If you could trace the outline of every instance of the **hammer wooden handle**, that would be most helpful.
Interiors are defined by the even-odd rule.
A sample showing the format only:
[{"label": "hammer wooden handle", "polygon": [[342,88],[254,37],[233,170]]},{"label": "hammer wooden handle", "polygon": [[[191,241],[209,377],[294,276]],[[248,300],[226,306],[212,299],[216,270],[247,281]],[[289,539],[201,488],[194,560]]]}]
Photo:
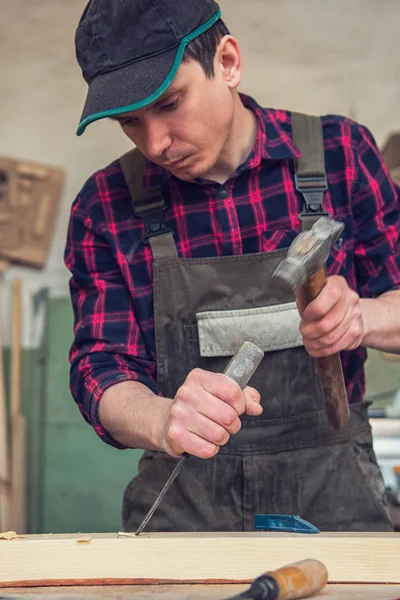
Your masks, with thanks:
[{"label": "hammer wooden handle", "polygon": [[[338,353],[325,357],[320,357],[316,358],[317,365],[320,381],[324,395],[327,414],[330,425],[336,429],[340,429],[348,422],[350,414],[340,355]],[[320,293],[326,282],[326,276],[325,267],[323,267],[309,278],[304,285],[307,303],[313,301]]]}]

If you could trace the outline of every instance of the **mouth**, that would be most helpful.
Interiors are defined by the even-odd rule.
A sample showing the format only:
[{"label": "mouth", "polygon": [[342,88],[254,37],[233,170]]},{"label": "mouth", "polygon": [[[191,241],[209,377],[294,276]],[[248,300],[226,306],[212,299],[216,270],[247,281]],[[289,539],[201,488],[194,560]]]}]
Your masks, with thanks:
[{"label": "mouth", "polygon": [[191,156],[189,155],[185,157],[177,160],[165,163],[164,164],[163,166],[168,169],[177,169],[181,168],[186,161],[186,160]]}]

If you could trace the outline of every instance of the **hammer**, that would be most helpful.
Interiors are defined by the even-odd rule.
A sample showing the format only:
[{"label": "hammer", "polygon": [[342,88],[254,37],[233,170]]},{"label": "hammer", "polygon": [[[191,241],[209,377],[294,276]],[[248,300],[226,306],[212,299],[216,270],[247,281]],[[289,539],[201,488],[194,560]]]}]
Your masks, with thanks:
[{"label": "hammer", "polygon": [[[278,266],[272,276],[294,291],[303,285],[307,304],[316,298],[326,283],[326,271],[325,267],[331,246],[338,238],[345,226],[331,218],[321,217],[312,227],[309,231],[304,231],[295,238],[288,250],[287,257]],[[319,377],[325,400],[328,422],[336,429],[340,429],[347,423],[350,414],[347,395],[339,353],[325,357],[320,357],[316,359]]]}]

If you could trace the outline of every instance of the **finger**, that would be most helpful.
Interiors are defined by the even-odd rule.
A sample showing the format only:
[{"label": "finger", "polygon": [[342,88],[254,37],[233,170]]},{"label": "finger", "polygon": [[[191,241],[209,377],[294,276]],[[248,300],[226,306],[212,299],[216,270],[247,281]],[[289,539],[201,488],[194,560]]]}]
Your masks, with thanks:
[{"label": "finger", "polygon": [[319,346],[317,345],[311,345],[306,349],[310,355],[314,357],[322,357],[331,355],[344,350],[351,350],[359,347],[363,336],[363,330],[362,321],[359,319],[352,319],[348,328],[342,336],[334,343],[330,345]]},{"label": "finger", "polygon": [[306,345],[306,348],[309,354],[314,357],[327,356],[334,354],[346,348],[347,340],[347,332],[351,325],[351,321],[347,330],[335,340],[330,343],[323,339],[311,342],[311,343]]},{"label": "finger", "polygon": [[246,405],[246,414],[253,416],[258,416],[263,413],[263,409],[260,404],[261,398],[259,392],[253,388],[247,386],[243,391],[245,399]]},{"label": "finger", "polygon": [[235,410],[223,401],[210,394],[201,388],[198,389],[187,386],[185,390],[180,390],[176,397],[175,401],[170,410],[170,422],[175,422],[189,429],[196,420],[198,416],[202,416],[219,427],[221,427],[229,434],[235,434],[241,429],[241,422]]},{"label": "finger", "polygon": [[202,415],[197,413],[195,418],[188,424],[187,429],[190,433],[194,434],[212,444],[220,447],[224,445],[229,441],[230,435],[225,429],[213,421]]},{"label": "finger", "polygon": [[313,321],[321,319],[329,313],[337,303],[341,301],[349,288],[345,279],[340,276],[334,276],[327,278],[326,283],[317,297],[308,304],[303,313],[303,321]]},{"label": "finger", "polygon": [[203,394],[194,397],[192,405],[199,414],[225,429],[228,433],[233,434],[237,433],[241,427],[241,422],[237,413],[229,404],[207,392],[203,391]]},{"label": "finger", "polygon": [[343,301],[339,301],[325,316],[317,320],[312,321],[303,319],[300,324],[300,332],[308,341],[320,339],[327,336],[340,327],[345,328],[346,324],[352,316],[353,308]]},{"label": "finger", "polygon": [[212,443],[186,429],[177,428],[171,427],[168,432],[165,445],[168,453],[172,456],[178,457],[186,452],[191,455],[201,458],[206,459],[213,457],[218,453],[220,446]]},{"label": "finger", "polygon": [[245,412],[246,407],[243,393],[238,383],[226,375],[218,373],[212,373],[199,369],[195,369],[189,374],[195,378],[196,382],[202,386],[205,391],[225,402],[233,408],[239,416]]},{"label": "finger", "polygon": [[175,397],[175,402],[172,411],[173,417],[180,422],[188,423],[187,414],[191,415],[190,408],[192,408],[198,413],[208,418],[224,428],[230,433],[235,433],[240,429],[241,425],[239,417],[235,409],[223,400],[207,391],[195,379],[202,376],[192,371],[193,375],[189,381],[189,376],[186,382],[179,388]]},{"label": "finger", "polygon": [[354,313],[350,310],[344,317],[342,321],[335,327],[326,334],[322,334],[317,337],[310,339],[309,337],[307,340],[308,345],[316,349],[322,349],[322,348],[335,346],[346,334],[352,323],[354,319]]}]

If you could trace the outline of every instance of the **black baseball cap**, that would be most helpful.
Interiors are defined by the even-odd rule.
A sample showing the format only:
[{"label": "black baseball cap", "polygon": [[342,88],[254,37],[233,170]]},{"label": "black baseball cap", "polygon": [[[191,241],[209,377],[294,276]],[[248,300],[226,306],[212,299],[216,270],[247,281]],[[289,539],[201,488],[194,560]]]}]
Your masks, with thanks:
[{"label": "black baseball cap", "polygon": [[220,6],[213,0],[91,0],[84,10],[75,35],[76,55],[84,78],[89,86],[86,100],[76,135],[81,135],[89,124],[100,119],[136,110],[153,102],[165,92],[171,83],[181,63],[186,45],[211,27],[221,16]]}]

